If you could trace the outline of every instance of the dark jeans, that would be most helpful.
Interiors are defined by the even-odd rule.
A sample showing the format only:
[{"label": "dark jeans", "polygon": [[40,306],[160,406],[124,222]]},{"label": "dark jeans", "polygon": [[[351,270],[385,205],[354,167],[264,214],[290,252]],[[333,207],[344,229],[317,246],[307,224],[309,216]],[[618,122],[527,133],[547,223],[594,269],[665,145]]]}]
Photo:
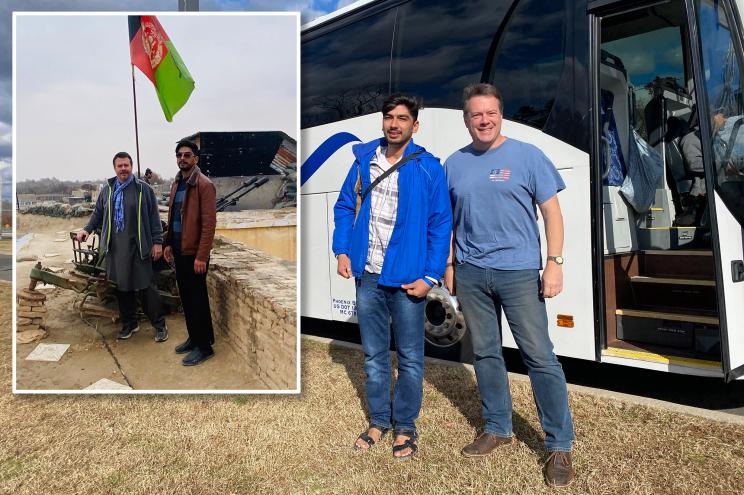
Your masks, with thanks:
[{"label": "dark jeans", "polygon": [[456,266],[456,293],[471,335],[475,360],[474,365],[481,399],[483,415],[486,422],[485,431],[503,437],[512,436],[512,406],[507,373],[502,354],[500,315],[502,308],[528,371],[539,418],[545,434],[545,444],[548,451],[571,451],[574,436],[571,413],[569,409],[566,382],[562,368],[553,351],[553,346],[548,333],[548,324],[545,304],[539,293],[540,281],[538,270],[498,270],[481,268],[465,263]]},{"label": "dark jeans", "polygon": [[123,325],[134,327],[137,323],[137,303],[136,296],[139,294],[142,304],[143,311],[155,329],[160,329],[165,326],[165,322],[162,305],[156,288],[154,284],[144,289],[136,291],[117,291],[117,298],[119,307],[120,317]]},{"label": "dark jeans", "polygon": [[[214,342],[214,337],[206,278],[207,272],[201,274],[195,273],[194,268],[195,255],[180,255],[174,253],[176,275],[179,292],[184,313],[189,338],[193,344],[205,350],[209,350]],[[209,265],[207,261],[207,271]]]},{"label": "dark jeans", "polygon": [[[366,390],[371,424],[387,428],[394,427],[400,430],[415,431],[415,421],[419,414],[422,400],[424,357],[424,320],[425,300],[409,296],[403,289],[377,285],[379,275],[366,272],[356,280],[356,308],[365,358]],[[398,378],[394,387],[392,406],[390,397],[391,367],[389,352],[390,342],[390,324],[391,318],[398,358]]]}]

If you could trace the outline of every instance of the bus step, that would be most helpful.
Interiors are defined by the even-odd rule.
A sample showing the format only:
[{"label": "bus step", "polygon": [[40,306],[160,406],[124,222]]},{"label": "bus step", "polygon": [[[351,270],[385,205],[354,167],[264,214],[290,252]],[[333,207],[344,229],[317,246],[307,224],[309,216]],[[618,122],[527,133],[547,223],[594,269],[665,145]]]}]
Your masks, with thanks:
[{"label": "bus step", "polygon": [[670,308],[677,308],[682,311],[692,311],[717,312],[717,301],[715,284],[714,280],[697,279],[693,278],[687,279],[671,277],[642,276],[638,275],[629,277],[632,284],[633,296],[636,305]]},{"label": "bus step", "polygon": [[638,217],[637,224],[638,228],[668,228],[671,224],[671,220],[668,213],[661,207],[651,207],[646,213]]},{"label": "bus step", "polygon": [[645,250],[640,258],[639,270],[641,274],[650,277],[682,278],[691,279],[714,280],[715,275],[714,266],[714,259],[710,250],[699,249],[695,250]]},{"label": "bus step", "polygon": [[616,309],[616,334],[618,340],[643,343],[672,348],[683,349],[705,354],[711,354],[720,353],[720,342],[719,321],[717,317],[692,314],[665,312],[649,310],[625,309]]},{"label": "bus step", "polygon": [[698,247],[702,246],[703,240],[703,233],[694,227],[670,227],[641,227],[637,229],[637,236],[638,246],[643,250],[656,249],[663,250]]},{"label": "bus step", "polygon": [[708,359],[670,355],[663,352],[652,352],[640,349],[631,349],[619,346],[617,347],[609,346],[601,352],[603,356],[621,357],[622,358],[680,366],[715,370],[721,368],[721,362],[712,359],[712,356]]}]

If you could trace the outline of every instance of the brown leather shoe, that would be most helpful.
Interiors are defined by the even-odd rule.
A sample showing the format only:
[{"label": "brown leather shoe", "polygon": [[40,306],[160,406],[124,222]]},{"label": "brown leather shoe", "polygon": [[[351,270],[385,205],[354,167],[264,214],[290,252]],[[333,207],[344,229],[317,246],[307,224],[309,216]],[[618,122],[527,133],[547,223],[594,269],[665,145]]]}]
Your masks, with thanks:
[{"label": "brown leather shoe", "polygon": [[545,480],[548,485],[558,487],[564,487],[569,485],[573,478],[573,472],[570,452],[555,451],[551,452],[545,465]]},{"label": "brown leather shoe", "polygon": [[512,437],[501,437],[491,433],[483,432],[471,443],[465,446],[461,451],[462,455],[469,457],[485,456],[489,454],[498,447],[510,444],[512,441]]}]

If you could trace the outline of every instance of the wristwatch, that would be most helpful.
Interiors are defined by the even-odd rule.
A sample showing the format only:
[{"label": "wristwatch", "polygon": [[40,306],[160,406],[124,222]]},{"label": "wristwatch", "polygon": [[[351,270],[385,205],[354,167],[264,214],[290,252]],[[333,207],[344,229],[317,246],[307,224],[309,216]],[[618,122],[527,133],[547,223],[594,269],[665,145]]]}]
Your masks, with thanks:
[{"label": "wristwatch", "polygon": [[547,256],[547,260],[550,261],[554,261],[556,264],[561,265],[564,263],[564,260],[562,256],[558,255],[559,256]]}]

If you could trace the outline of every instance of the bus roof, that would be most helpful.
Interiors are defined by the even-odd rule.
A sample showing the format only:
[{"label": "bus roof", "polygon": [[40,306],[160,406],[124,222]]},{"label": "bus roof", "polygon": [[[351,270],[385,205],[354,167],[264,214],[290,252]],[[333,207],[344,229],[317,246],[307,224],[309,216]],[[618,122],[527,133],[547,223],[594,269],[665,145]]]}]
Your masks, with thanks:
[{"label": "bus roof", "polygon": [[301,26],[301,31],[304,31],[316,28],[333,20],[360,9],[371,4],[380,2],[382,0],[357,0],[357,1],[330,13],[315,19]]}]

